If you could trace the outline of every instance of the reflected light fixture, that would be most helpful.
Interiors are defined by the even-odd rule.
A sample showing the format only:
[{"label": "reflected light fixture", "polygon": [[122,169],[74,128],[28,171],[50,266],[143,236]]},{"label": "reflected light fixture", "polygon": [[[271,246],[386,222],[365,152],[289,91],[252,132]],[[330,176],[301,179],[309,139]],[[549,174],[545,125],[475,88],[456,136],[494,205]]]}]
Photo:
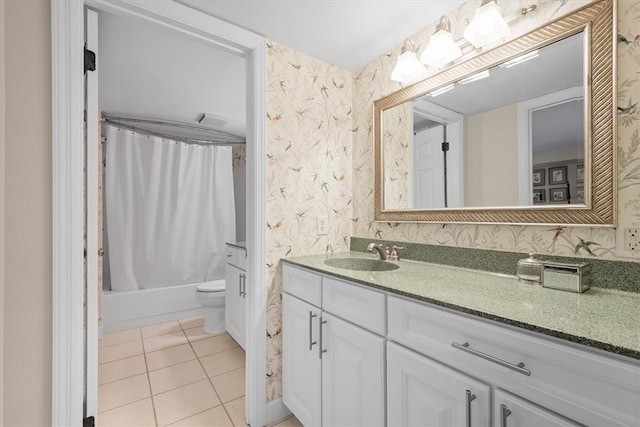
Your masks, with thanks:
[{"label": "reflected light fixture", "polygon": [[511,31],[508,24],[501,14],[495,0],[483,0],[481,5],[475,12],[474,17],[464,31],[464,38],[472,44],[476,48],[481,48],[491,43],[510,35]]},{"label": "reflected light fixture", "polygon": [[428,95],[429,95],[432,97],[436,97],[445,93],[451,90],[455,87],[455,84],[451,84],[446,86],[429,93]]},{"label": "reflected light fixture", "polygon": [[460,80],[460,84],[466,84],[486,78],[487,78],[491,75],[490,74],[489,70],[485,70],[483,71],[475,74],[469,77]]},{"label": "reflected light fixture", "polygon": [[448,63],[462,56],[461,48],[454,42],[451,32],[451,25],[449,20],[446,16],[442,16],[439,23],[436,27],[436,31],[430,39],[427,47],[421,55],[420,60],[424,64],[439,68]]},{"label": "reflected light fixture", "polygon": [[392,80],[402,83],[408,83],[423,79],[428,75],[425,67],[418,59],[414,49],[414,43],[412,39],[406,38],[400,54],[391,75],[391,80]]},{"label": "reflected light fixture", "polygon": [[523,63],[527,61],[538,57],[539,56],[539,52],[538,50],[534,50],[525,54],[508,61],[507,61],[500,65],[503,68],[509,68]]}]

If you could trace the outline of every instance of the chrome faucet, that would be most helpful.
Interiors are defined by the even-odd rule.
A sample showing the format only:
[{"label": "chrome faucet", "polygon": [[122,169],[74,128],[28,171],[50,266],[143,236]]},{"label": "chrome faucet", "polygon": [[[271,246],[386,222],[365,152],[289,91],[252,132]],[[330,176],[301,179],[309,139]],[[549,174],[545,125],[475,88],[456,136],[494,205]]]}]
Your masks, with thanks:
[{"label": "chrome faucet", "polygon": [[378,252],[380,256],[380,260],[387,260],[388,256],[388,249],[384,250],[383,251],[384,246],[382,244],[378,243],[371,243],[367,246],[367,250],[372,253],[374,249]]}]

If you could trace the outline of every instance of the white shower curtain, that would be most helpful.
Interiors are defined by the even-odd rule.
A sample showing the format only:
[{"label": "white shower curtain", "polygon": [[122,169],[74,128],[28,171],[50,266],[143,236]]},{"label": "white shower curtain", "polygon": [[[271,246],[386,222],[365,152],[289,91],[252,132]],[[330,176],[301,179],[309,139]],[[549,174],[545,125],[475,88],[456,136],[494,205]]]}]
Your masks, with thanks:
[{"label": "white shower curtain", "polygon": [[218,147],[187,144],[139,134],[112,126],[106,126],[106,178],[105,185],[107,232],[110,259],[111,289],[115,291],[128,291],[207,281],[224,277],[224,250],[226,241],[235,241],[235,212],[233,188],[231,147]]}]

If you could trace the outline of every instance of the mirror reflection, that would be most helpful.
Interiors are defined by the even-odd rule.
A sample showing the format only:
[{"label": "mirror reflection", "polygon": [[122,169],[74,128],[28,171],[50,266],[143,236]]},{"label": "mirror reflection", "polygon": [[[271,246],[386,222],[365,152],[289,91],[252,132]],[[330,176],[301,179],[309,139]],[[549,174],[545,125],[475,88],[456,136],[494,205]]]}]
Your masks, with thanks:
[{"label": "mirror reflection", "polygon": [[383,111],[381,136],[383,157],[384,209],[413,209],[584,204],[585,113],[584,94],[584,33],[578,33],[571,36],[440,88],[420,97]]}]

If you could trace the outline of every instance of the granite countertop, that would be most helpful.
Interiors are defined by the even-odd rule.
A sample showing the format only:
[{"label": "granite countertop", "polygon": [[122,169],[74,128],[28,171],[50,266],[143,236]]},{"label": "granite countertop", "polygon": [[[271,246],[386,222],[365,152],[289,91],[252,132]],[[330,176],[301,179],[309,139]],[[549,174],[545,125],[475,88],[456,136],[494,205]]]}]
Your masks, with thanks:
[{"label": "granite countertop", "polygon": [[[384,272],[358,271],[332,267],[323,263],[330,256],[322,255],[309,256],[283,259],[282,261],[397,294],[504,323],[640,360],[640,294],[594,287],[582,294],[573,293],[520,283],[515,276],[499,274],[410,260],[398,260],[399,269]],[[374,258],[374,255],[358,252],[333,253],[330,258]]]}]

